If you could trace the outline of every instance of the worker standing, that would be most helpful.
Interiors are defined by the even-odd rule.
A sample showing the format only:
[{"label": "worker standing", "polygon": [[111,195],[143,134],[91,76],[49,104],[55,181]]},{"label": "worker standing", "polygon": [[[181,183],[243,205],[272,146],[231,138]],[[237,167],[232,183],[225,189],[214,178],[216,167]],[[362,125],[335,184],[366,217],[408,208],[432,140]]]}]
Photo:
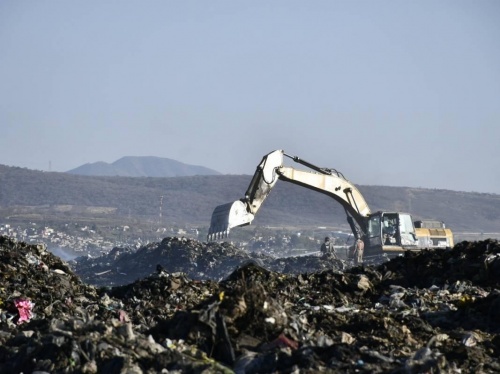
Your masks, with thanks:
[{"label": "worker standing", "polygon": [[359,265],[363,263],[364,241],[360,238],[358,238],[355,243],[354,254],[354,259],[355,265]]},{"label": "worker standing", "polygon": [[329,237],[325,237],[325,239],[321,246],[320,250],[322,255],[333,255],[334,258],[337,258],[336,250],[335,249],[332,240],[331,242]]}]

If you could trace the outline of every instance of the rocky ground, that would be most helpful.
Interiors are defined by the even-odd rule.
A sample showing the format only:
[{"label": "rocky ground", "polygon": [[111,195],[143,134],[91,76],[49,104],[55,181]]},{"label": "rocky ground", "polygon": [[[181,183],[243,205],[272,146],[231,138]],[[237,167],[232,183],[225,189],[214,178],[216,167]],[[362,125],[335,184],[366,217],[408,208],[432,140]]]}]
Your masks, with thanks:
[{"label": "rocky ground", "polygon": [[453,250],[424,251],[397,258],[378,266],[350,267],[335,259],[310,256],[283,259],[251,255],[226,243],[206,243],[179,238],[168,238],[135,251],[116,248],[103,258],[80,258],[76,263],[67,263],[50,253],[42,246],[32,246],[0,236],[0,373],[313,373],[320,372],[343,373],[494,373],[500,371],[500,244],[495,240],[458,243]]}]

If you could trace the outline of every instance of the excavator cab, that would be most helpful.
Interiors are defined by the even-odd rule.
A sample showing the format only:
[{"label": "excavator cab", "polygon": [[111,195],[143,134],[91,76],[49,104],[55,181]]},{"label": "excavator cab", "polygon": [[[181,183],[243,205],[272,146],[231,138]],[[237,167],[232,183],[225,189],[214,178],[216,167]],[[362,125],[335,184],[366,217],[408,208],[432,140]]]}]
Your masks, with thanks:
[{"label": "excavator cab", "polygon": [[410,214],[397,212],[379,212],[369,215],[367,225],[366,242],[367,256],[370,252],[379,253],[380,251],[398,253],[408,249],[416,248],[418,242],[416,237],[415,228]]}]

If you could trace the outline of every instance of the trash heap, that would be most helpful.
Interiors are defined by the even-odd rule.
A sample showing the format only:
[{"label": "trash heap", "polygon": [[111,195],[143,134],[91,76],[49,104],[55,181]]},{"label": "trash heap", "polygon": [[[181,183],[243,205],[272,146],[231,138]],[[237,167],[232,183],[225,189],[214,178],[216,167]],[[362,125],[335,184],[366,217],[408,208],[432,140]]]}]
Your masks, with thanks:
[{"label": "trash heap", "polygon": [[152,243],[138,249],[122,248],[115,247],[107,254],[97,258],[87,257],[80,257],[69,263],[84,282],[98,286],[114,286],[125,285],[148,276],[158,268],[163,269],[170,273],[183,272],[191,279],[204,280],[222,280],[231,274],[237,267],[250,262],[254,262],[274,271],[294,274],[343,267],[344,263],[331,256],[322,257],[312,256],[280,258],[262,254],[250,253],[227,242],[219,243],[213,242],[205,243],[187,238],[167,237],[159,243]]},{"label": "trash heap", "polygon": [[[264,260],[244,261],[222,280],[196,279],[183,271],[170,271],[159,255],[149,274],[128,284],[98,287],[84,282],[68,265],[41,246],[28,245],[0,236],[0,372],[11,373],[313,373],[321,372],[396,373],[494,373],[500,371],[500,244],[493,240],[459,243],[451,250],[442,249],[412,253],[377,266],[357,267],[341,270],[337,266],[315,271],[299,271],[301,260],[311,269],[310,258],[294,258],[293,272],[273,271]],[[240,253],[227,244],[210,244],[184,241],[186,252],[209,248],[220,263],[239,260],[222,258]],[[169,244],[181,247],[182,239],[168,238],[161,243],[136,252],[161,251]],[[185,253],[186,258],[195,259],[198,269],[203,265],[195,253]],[[120,268],[133,270],[133,265],[123,262]],[[130,260],[139,260],[129,252]]]}]

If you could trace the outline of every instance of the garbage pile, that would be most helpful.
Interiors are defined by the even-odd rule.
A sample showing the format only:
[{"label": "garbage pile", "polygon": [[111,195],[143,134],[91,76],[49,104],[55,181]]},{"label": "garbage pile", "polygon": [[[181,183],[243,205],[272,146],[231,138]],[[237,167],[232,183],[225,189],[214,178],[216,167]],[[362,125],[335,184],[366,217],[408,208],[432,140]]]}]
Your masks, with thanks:
[{"label": "garbage pile", "polygon": [[332,256],[325,256],[321,258],[317,256],[311,256],[280,258],[273,256],[246,251],[227,242],[219,243],[213,242],[205,243],[187,238],[167,237],[159,243],[152,243],[138,249],[122,248],[115,247],[108,253],[97,258],[87,257],[80,257],[70,262],[71,266],[84,282],[98,286],[114,286],[125,285],[148,276],[157,269],[163,269],[169,273],[184,272],[190,279],[205,280],[222,280],[231,274],[237,267],[250,262],[256,263],[273,271],[294,274],[336,268],[342,269],[346,263],[337,260]]},{"label": "garbage pile", "polygon": [[[256,260],[243,262],[222,280],[196,279],[181,271],[171,272],[166,266],[154,264],[149,275],[124,285],[96,287],[85,282],[64,262],[40,246],[27,245],[0,236],[0,372],[17,373],[313,373],[321,372],[394,373],[492,373],[500,371],[500,244],[493,240],[459,243],[451,250],[442,249],[412,253],[377,266],[357,267],[341,270],[337,267],[302,272],[298,270],[300,263],[309,259],[295,259],[293,273],[274,271]],[[233,252],[229,245],[183,242],[202,249],[211,246],[212,251]],[[146,250],[154,251],[181,243],[180,239],[171,238]]]}]

